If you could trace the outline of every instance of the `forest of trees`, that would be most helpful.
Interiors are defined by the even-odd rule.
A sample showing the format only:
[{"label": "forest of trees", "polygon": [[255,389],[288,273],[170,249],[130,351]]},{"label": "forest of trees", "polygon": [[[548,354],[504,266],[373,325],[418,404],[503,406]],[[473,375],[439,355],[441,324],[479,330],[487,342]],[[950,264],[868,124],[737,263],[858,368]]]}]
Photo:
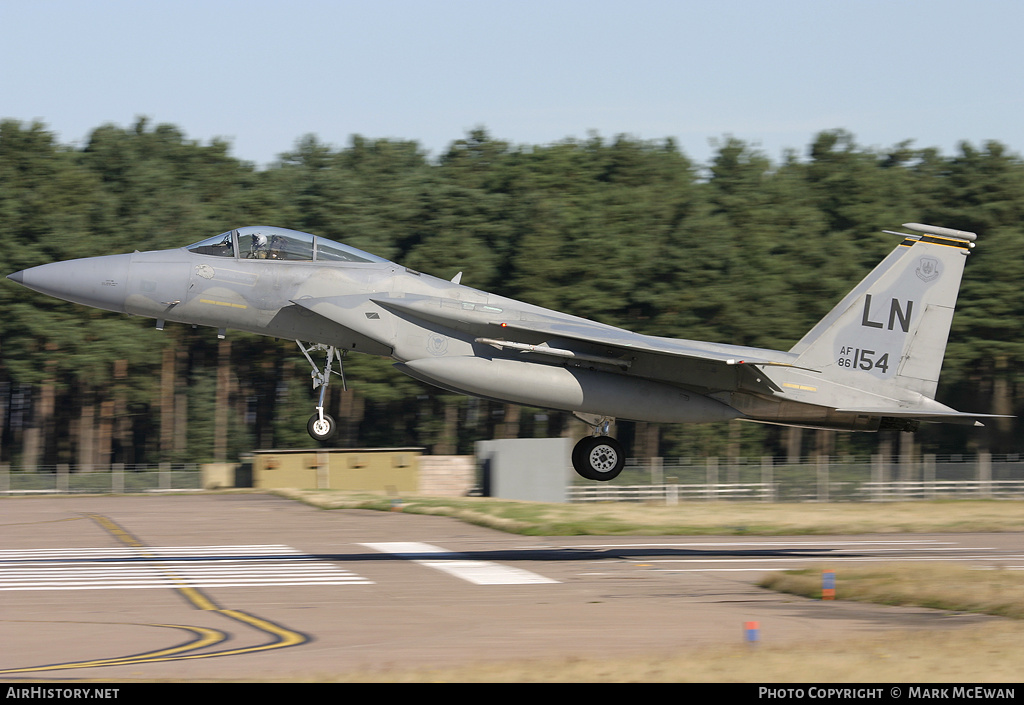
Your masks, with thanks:
[{"label": "forest of trees", "polygon": [[[447,279],[462,270],[464,284],[648,334],[787,350],[896,244],[899,238],[881,232],[914,221],[978,232],[978,246],[968,262],[937,398],[962,410],[1008,414],[1020,412],[1024,308],[1024,160],[1000,143],[962,144],[952,157],[904,142],[887,149],[863,148],[844,130],[818,133],[805,153],[790,152],[777,162],[737,138],[722,138],[709,164],[694,164],[673,142],[599,137],[540,146],[512,145],[475,129],[432,160],[415,141],[353,139],[340,150],[307,136],[265,170],[231,156],[227,142],[191,142],[177,127],[139,121],[131,127],[99,126],[81,148],[61,145],[43,124],[0,122],[0,275],[55,260],[182,246],[243,225],[274,225],[315,233]],[[254,448],[310,447],[304,426],[315,405],[308,367],[294,343],[232,332],[221,342],[213,330],[171,324],[157,332],[152,321],[106,313],[44,297],[0,278],[0,461],[17,467],[231,460]],[[568,431],[570,415],[469,399],[430,388],[393,371],[390,360],[355,355],[346,364],[349,392],[332,385],[331,409],[342,428],[338,446],[421,446],[434,453],[468,453],[480,438],[559,435]],[[634,455],[869,453],[892,437],[882,434],[790,433],[786,428],[734,423],[684,426],[619,423],[618,434]],[[927,425],[914,435],[918,447],[934,453],[1019,453],[1021,420],[1013,419],[975,428]]]}]

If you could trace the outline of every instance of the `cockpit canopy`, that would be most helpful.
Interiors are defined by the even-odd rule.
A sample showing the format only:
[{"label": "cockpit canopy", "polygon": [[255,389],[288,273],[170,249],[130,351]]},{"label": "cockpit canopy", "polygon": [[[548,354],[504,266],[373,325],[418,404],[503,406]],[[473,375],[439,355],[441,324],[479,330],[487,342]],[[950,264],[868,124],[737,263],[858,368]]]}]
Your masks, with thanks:
[{"label": "cockpit canopy", "polygon": [[382,263],[385,259],[343,244],[307,233],[277,227],[251,226],[229,231],[188,246],[189,251],[198,254],[245,259],[333,262]]}]

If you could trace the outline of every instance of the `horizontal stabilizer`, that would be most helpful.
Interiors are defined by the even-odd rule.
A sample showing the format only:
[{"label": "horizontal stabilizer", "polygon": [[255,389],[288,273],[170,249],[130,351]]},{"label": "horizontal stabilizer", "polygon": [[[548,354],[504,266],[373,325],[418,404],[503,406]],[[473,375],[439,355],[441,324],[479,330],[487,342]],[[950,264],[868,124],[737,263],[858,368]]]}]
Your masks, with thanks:
[{"label": "horizontal stabilizer", "polygon": [[1015,418],[1010,415],[987,414],[927,409],[917,409],[882,407],[872,408],[844,408],[836,409],[837,412],[859,414],[882,417],[893,417],[914,419],[929,422],[984,426],[978,419],[1003,418]]}]

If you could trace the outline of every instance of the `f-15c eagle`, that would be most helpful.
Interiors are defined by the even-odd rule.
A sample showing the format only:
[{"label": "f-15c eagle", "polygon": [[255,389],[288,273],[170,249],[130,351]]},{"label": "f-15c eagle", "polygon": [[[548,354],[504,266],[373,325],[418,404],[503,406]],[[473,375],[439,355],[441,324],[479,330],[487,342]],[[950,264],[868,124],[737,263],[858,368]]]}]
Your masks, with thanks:
[{"label": "f-15c eagle", "polygon": [[[577,443],[571,456],[577,473],[591,480],[610,480],[619,474],[625,461],[621,444],[606,434],[614,418],[663,423],[693,423],[739,419],[782,425],[839,430],[913,429],[920,421],[974,424],[991,415],[963,413],[937,402],[934,397],[965,261],[977,238],[974,233],[909,222],[898,246],[788,352],[643,335],[460,285],[461,272],[450,281],[423,274],[369,253],[315,235],[276,227],[251,226],[232,230],[181,248],[104,256],[46,264],[10,274],[9,278],[31,289],[74,303],[156,319],[158,329],[167,321],[243,331],[295,340],[311,365],[320,397],[307,429],[317,441],[331,438],[336,423],[324,410],[325,391],[334,368],[348,351],[390,357],[399,371],[440,388],[485,399],[572,412],[592,427],[594,433]],[[312,351],[326,354],[321,368],[310,356]]]}]

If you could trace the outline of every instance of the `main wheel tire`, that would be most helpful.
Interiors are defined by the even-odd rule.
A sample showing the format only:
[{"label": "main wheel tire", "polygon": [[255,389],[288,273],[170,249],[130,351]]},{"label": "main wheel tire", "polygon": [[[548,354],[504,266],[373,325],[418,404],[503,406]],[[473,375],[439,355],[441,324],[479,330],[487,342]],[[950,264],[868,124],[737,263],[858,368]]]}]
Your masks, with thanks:
[{"label": "main wheel tire", "polygon": [[307,424],[307,430],[310,436],[314,439],[321,442],[327,441],[333,437],[337,428],[335,420],[328,414],[323,414],[323,420],[320,419],[319,412],[310,418]]},{"label": "main wheel tire", "polygon": [[624,466],[625,458],[622,446],[618,441],[610,437],[601,436],[599,437],[586,437],[576,444],[572,454],[573,466],[577,473],[586,479],[601,481],[610,481],[620,474]]}]

